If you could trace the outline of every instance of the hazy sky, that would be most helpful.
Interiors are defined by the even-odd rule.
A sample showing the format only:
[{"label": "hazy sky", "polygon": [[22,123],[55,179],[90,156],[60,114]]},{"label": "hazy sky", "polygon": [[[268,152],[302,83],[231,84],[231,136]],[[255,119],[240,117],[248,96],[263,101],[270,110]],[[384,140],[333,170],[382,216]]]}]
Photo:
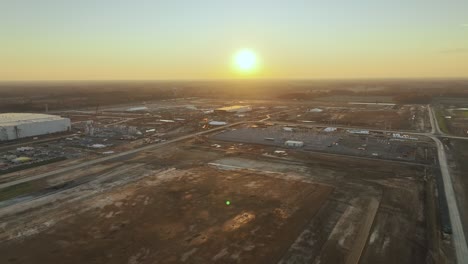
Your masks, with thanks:
[{"label": "hazy sky", "polygon": [[179,79],[242,78],[231,67],[232,56],[238,49],[249,48],[255,51],[261,60],[261,67],[253,77],[264,78],[354,78],[405,77],[468,77],[468,0],[241,0],[44,0],[0,0],[0,80],[46,80]]}]

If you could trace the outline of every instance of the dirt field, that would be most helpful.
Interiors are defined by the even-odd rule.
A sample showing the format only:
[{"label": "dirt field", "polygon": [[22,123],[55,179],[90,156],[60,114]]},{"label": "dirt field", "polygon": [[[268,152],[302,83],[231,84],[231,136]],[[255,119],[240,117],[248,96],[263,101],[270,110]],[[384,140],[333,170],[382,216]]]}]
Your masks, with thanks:
[{"label": "dirt field", "polygon": [[[32,201],[15,204],[1,209],[0,263],[273,263],[425,263],[429,260],[439,264],[446,256],[440,252],[440,241],[433,188],[431,170],[425,171],[424,166],[342,157],[325,156],[316,153],[288,151],[288,157],[274,157],[247,153],[240,149],[209,148],[200,138],[191,141],[143,152],[128,159],[106,162],[101,168],[55,176],[47,181],[50,185],[89,176],[90,181],[81,186]],[[244,148],[257,148],[262,153],[261,147],[245,144]]]},{"label": "dirt field", "polygon": [[[220,263],[273,263],[277,261],[302,230],[302,226],[313,217],[333,188],[328,186],[285,180],[252,173],[219,171],[207,168],[199,168],[186,171],[179,171],[166,174],[167,180],[158,181],[157,177],[150,177],[137,184],[99,196],[76,207],[81,213],[57,224],[45,232],[27,239],[13,241],[0,247],[0,256],[11,263],[203,263],[209,260]],[[230,201],[231,205],[226,205],[226,200]]]},{"label": "dirt field", "polygon": [[319,101],[319,103],[307,105],[302,105],[299,110],[290,112],[281,116],[272,118],[273,120],[293,122],[294,121],[311,122],[330,125],[331,126],[335,125],[361,127],[396,130],[410,130],[424,132],[430,131],[430,128],[427,109],[426,106],[418,105],[407,105],[381,104],[360,102],[358,103],[343,103],[325,104]]}]

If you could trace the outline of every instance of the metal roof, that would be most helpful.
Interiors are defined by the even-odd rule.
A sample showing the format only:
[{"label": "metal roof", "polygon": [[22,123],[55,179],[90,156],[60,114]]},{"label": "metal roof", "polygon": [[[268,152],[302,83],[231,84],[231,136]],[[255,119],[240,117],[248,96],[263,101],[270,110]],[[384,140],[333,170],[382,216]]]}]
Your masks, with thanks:
[{"label": "metal roof", "polygon": [[17,125],[36,122],[40,122],[57,120],[61,120],[65,119],[59,116],[45,114],[25,113],[2,113],[4,114],[0,114],[0,127],[3,126],[8,126]]}]

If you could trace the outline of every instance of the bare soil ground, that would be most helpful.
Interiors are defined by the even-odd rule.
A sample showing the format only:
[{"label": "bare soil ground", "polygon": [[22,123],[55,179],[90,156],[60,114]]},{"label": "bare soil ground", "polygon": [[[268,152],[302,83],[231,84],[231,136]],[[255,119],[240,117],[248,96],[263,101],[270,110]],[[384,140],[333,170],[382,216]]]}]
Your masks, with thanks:
[{"label": "bare soil ground", "polygon": [[[71,172],[48,180],[49,185],[91,176],[96,179],[73,191],[55,194],[49,198],[49,203],[39,203],[34,207],[28,206],[36,201],[12,206],[23,210],[16,214],[4,214],[5,210],[14,211],[9,207],[0,209],[0,229],[0,263],[270,263],[425,263],[429,260],[441,264],[439,229],[433,192],[433,176],[420,165],[410,165],[341,157],[324,156],[316,153],[288,151],[288,158],[273,157],[244,153],[242,149],[225,151],[215,147],[208,148],[202,138],[139,153],[130,159],[107,162],[94,169]],[[244,144],[244,148],[263,148],[254,145]]]},{"label": "bare soil ground", "polygon": [[[116,190],[96,197],[75,207],[80,213],[57,224],[46,231],[35,236],[10,242],[0,247],[0,256],[9,263],[203,263],[211,262],[224,263],[273,263],[277,261],[302,230],[308,219],[312,218],[334,188],[328,186],[281,179],[252,173],[218,171],[207,167],[178,172],[166,175],[170,179],[162,181],[156,177],[149,177],[135,185]],[[230,201],[231,205],[226,205],[226,200]]]},{"label": "bare soil ground", "polygon": [[349,112],[340,117],[339,120],[341,122],[347,123],[353,126],[375,127],[397,129],[409,129],[410,127],[407,121],[409,118],[409,113],[405,111],[400,113],[396,111],[352,111],[354,112]]},{"label": "bare soil ground", "polygon": [[[422,132],[426,132],[430,130],[427,110],[425,106],[415,105],[359,105],[344,103],[335,103],[334,105],[320,103],[308,106],[304,104],[299,111],[287,113],[277,117],[279,121],[293,121],[297,120],[327,124],[331,126],[336,125],[373,128],[381,129],[400,130],[413,130]],[[321,112],[310,112],[309,110],[315,108],[321,109]],[[277,118],[273,116],[273,121]]]}]

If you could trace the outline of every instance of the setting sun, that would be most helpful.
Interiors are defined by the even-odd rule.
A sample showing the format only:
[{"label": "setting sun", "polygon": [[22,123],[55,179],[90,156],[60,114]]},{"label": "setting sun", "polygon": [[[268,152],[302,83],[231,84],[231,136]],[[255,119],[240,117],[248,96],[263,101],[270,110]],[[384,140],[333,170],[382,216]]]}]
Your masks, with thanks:
[{"label": "setting sun", "polygon": [[257,65],[257,57],[255,53],[251,50],[248,49],[244,49],[237,52],[234,57],[234,62],[236,69],[242,72],[246,73],[250,73],[254,71],[256,69]]}]

